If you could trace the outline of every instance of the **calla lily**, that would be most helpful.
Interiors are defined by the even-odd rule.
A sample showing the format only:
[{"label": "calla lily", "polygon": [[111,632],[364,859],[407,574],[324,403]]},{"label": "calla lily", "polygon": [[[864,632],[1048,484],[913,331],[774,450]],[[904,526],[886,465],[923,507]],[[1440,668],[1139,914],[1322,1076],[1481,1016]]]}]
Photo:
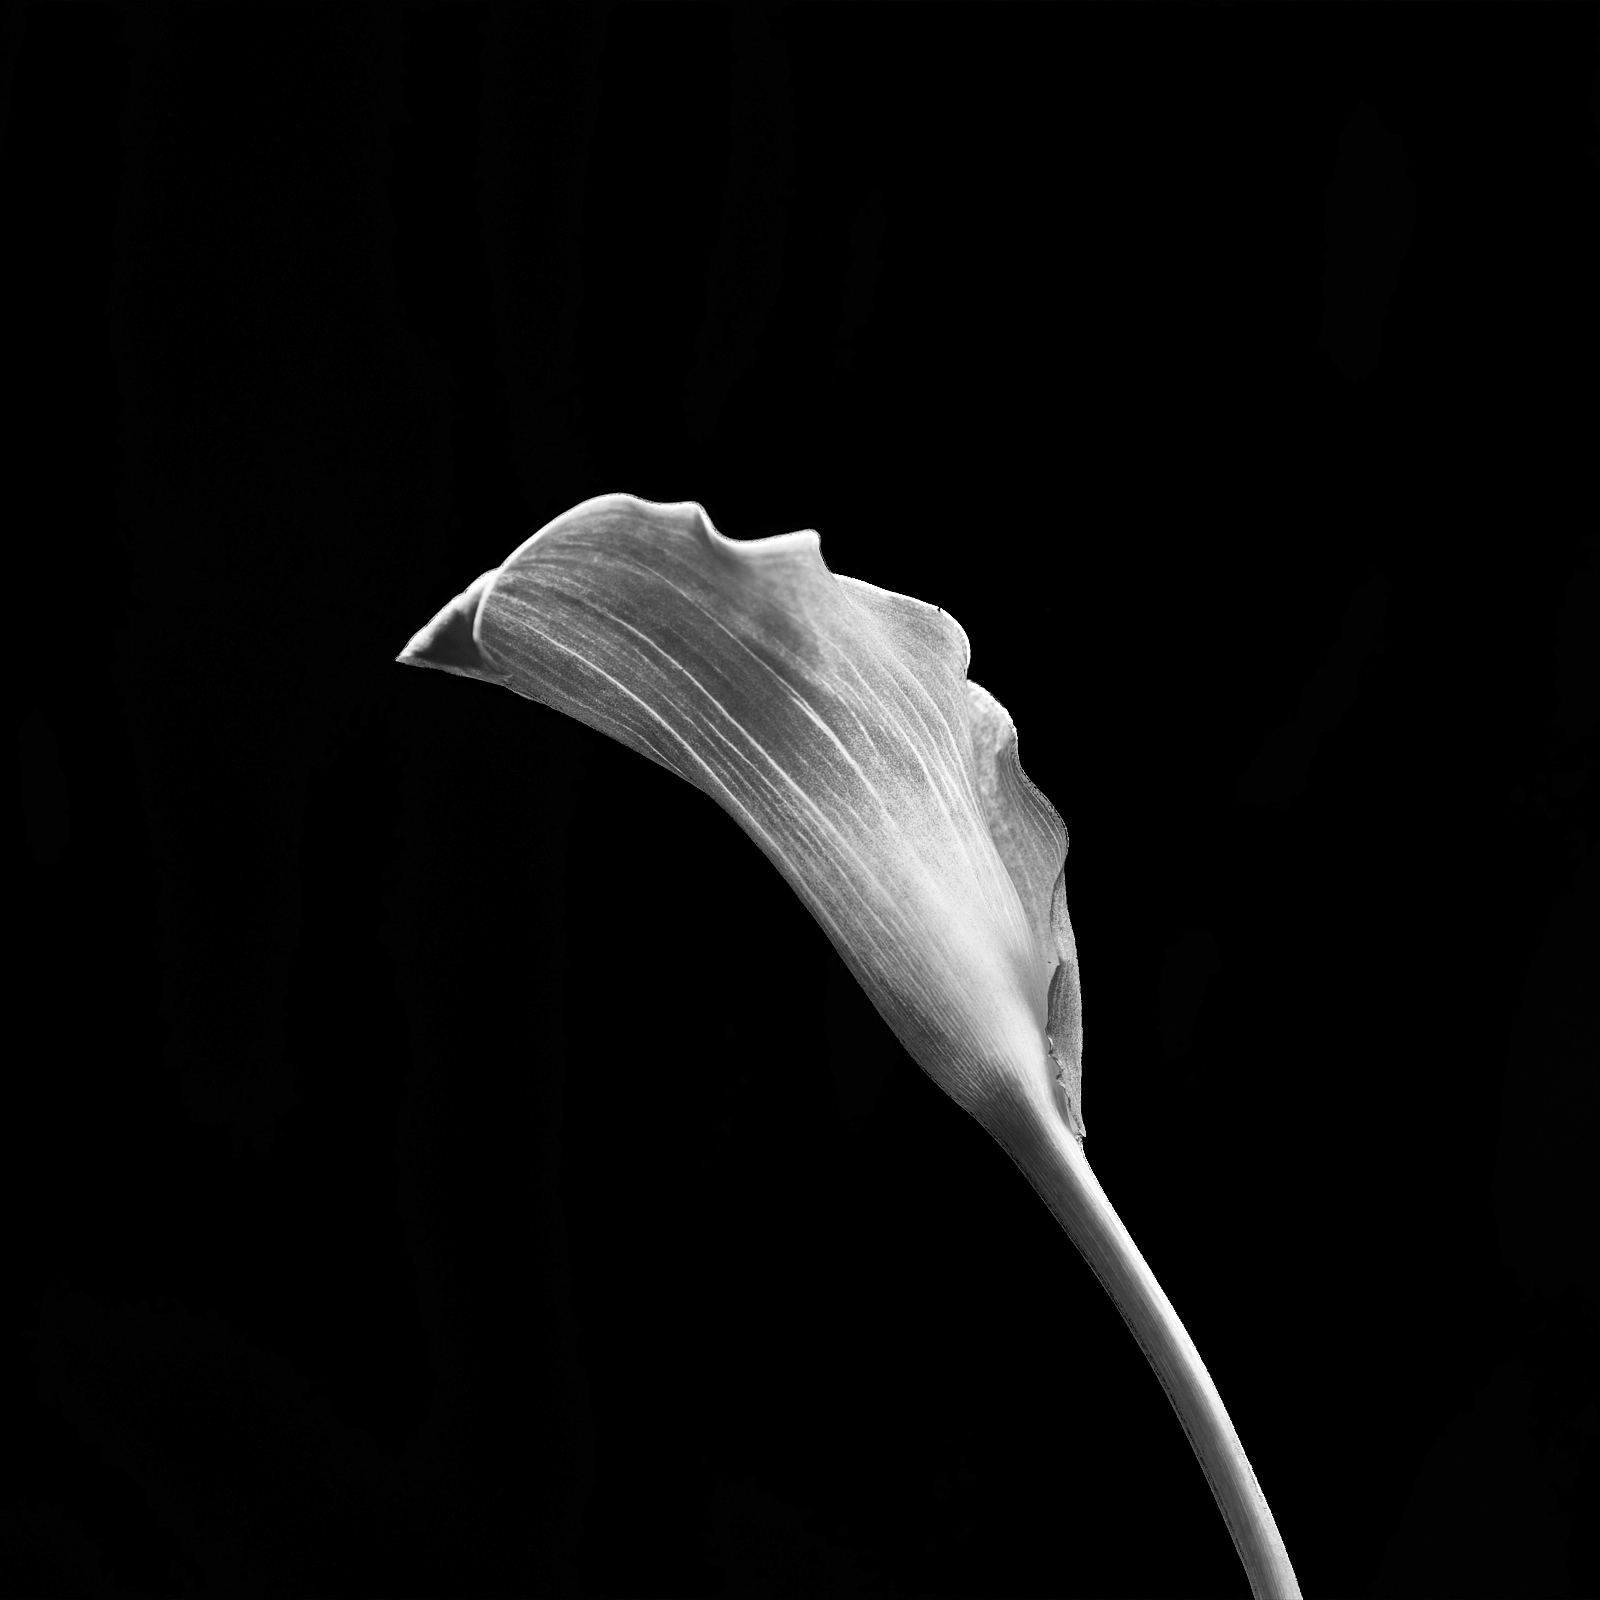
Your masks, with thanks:
[{"label": "calla lily", "polygon": [[701,789],[736,819],[806,904],[883,1018],[923,1070],[998,1140],[1033,1184],[1113,1297],[1166,1388],[1210,1483],[1258,1597],[1299,1595],[1286,1551],[1242,1447],[1194,1345],[1095,1177],[1083,1153],[1081,1005],[1077,954],[1065,897],[1066,827],[1019,767],[1015,726],[999,701],[966,676],[971,651],[963,628],[939,607],[830,572],[814,530],[743,542],[724,538],[697,503],[658,504],[614,493],[585,501],[551,522],[442,609],[397,659],[503,685],[610,735]]}]

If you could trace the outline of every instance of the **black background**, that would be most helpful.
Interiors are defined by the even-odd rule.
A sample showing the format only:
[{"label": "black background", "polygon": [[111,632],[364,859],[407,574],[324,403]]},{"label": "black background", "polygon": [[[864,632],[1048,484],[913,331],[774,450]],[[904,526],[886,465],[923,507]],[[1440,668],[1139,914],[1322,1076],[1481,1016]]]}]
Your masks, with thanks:
[{"label": "black background", "polygon": [[550,518],[594,493],[698,500],[731,538],[816,527],[831,568],[945,606],[972,637],[972,672],[1015,716],[1024,767],[1064,815],[1085,997],[1087,1155],[1205,1355],[1310,1595],[1598,1594],[1595,734],[1600,581],[1594,493],[1600,18],[1596,6],[9,6],[0,184],[13,786],[11,1022],[0,1121],[8,1297],[0,1378],[0,1588],[35,1595],[1244,1595],[1245,1577],[1174,1415],[1115,1309],[1006,1155],[905,1057],[777,874],[709,800],[633,754],[513,695],[392,661],[436,609]]}]

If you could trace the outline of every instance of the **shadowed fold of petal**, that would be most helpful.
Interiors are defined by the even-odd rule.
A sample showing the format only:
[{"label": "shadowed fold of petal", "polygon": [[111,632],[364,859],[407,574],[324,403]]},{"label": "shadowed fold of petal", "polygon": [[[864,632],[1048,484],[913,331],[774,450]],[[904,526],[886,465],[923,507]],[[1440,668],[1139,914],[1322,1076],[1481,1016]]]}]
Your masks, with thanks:
[{"label": "shadowed fold of petal", "polygon": [[992,695],[967,679],[969,640],[954,619],[935,606],[830,572],[814,530],[743,542],[723,538],[697,503],[660,504],[617,493],[588,500],[551,522],[440,612],[397,659],[498,683],[589,724],[694,784],[734,817],[799,894],[892,1030],[928,1074],[993,1131],[997,1115],[1014,1115],[1019,1097],[1081,1138],[1081,1017],[1076,952],[1064,897],[1066,831],[1058,814],[1021,771],[1012,720]]}]

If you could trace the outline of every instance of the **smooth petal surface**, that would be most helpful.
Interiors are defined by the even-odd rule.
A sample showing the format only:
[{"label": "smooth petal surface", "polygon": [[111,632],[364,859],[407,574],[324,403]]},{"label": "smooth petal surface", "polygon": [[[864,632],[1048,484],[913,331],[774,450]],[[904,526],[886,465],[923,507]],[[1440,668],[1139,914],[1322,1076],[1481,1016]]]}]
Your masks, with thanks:
[{"label": "smooth petal surface", "polygon": [[1002,705],[965,675],[971,652],[963,629],[938,607],[829,572],[813,530],[744,542],[723,538],[697,503],[658,504],[615,493],[584,502],[549,524],[442,610],[398,659],[503,684],[612,736],[703,790],[738,821],[800,895],[889,1025],[926,1072],[988,1126],[1024,1102],[1081,1138],[1081,1004],[1076,955],[1064,894],[1065,826],[1018,765],[1015,728]]}]

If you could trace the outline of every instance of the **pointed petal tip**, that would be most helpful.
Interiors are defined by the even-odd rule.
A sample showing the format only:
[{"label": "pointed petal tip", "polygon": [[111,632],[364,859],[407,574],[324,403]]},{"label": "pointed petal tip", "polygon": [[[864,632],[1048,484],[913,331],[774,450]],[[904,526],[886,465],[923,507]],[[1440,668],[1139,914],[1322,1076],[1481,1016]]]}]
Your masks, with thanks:
[{"label": "pointed petal tip", "polygon": [[502,679],[506,674],[482,648],[476,637],[475,624],[480,602],[496,572],[487,572],[439,611],[433,619],[416,633],[395,659],[399,664],[434,668],[459,675],[492,680]]}]

